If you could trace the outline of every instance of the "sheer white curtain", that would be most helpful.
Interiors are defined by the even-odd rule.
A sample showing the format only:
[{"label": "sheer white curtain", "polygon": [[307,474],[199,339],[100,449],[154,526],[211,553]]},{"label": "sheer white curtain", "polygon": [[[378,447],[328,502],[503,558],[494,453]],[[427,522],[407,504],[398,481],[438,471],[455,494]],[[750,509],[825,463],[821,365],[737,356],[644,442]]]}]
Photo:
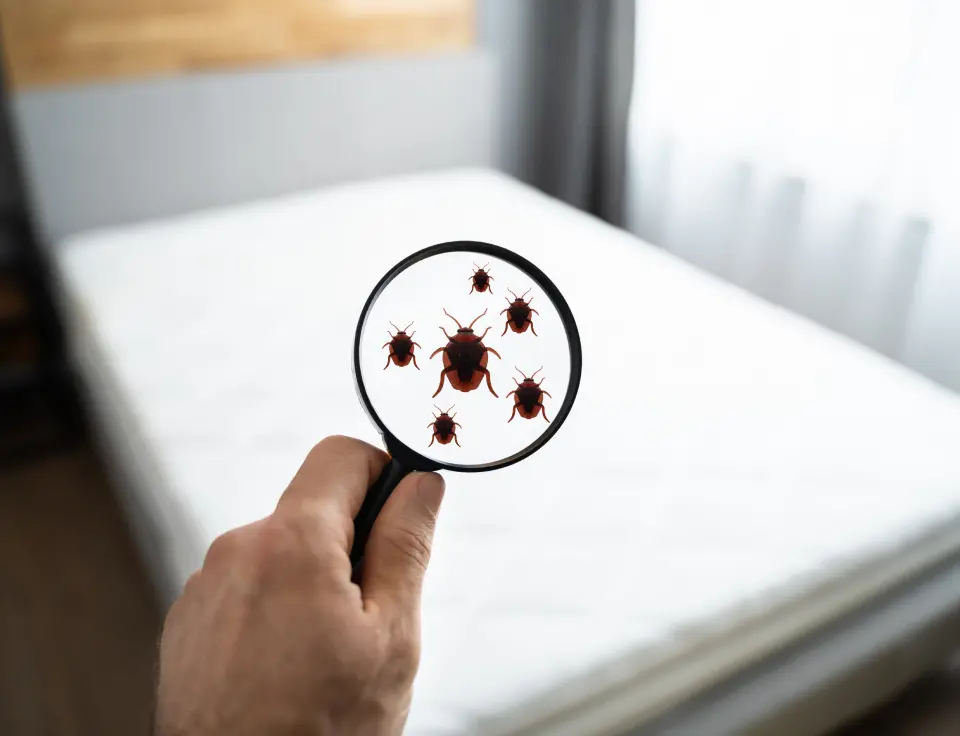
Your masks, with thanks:
[{"label": "sheer white curtain", "polygon": [[628,190],[628,225],[643,237],[705,268],[866,343],[958,390],[960,385],[960,1],[943,0],[638,0],[635,85],[631,115]]}]

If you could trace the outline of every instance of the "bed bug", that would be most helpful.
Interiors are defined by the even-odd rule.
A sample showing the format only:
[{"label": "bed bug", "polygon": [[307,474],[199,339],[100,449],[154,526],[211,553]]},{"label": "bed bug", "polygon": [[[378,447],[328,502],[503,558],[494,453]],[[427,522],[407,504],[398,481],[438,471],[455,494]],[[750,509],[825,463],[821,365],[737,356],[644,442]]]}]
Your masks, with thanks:
[{"label": "bed bug", "polygon": [[531,314],[537,314],[539,317],[539,312],[529,306],[532,299],[525,301],[525,296],[530,290],[529,288],[522,296],[518,297],[512,290],[508,289],[514,297],[514,301],[511,302],[509,298],[505,297],[510,305],[499,314],[507,313],[507,320],[501,337],[505,335],[508,328],[517,333],[524,333],[529,328],[536,337],[537,335],[532,321]]},{"label": "bed bug", "polygon": [[469,294],[475,290],[480,293],[488,291],[492,294],[492,287],[490,283],[493,278],[486,269],[489,267],[489,263],[481,268],[474,262],[475,272],[469,278],[472,282],[472,286]]},{"label": "bed bug", "polygon": [[482,341],[490,329],[490,326],[479,336],[473,333],[473,325],[486,314],[486,310],[470,323],[469,327],[464,327],[444,309],[444,313],[458,325],[458,332],[453,336],[448,335],[443,327],[440,327],[448,341],[446,345],[435,350],[431,355],[431,359],[439,353],[443,353],[443,368],[441,372],[439,385],[433,396],[437,396],[443,387],[445,377],[453,389],[463,392],[468,392],[478,388],[485,376],[489,390],[494,396],[498,397],[492,386],[490,374],[487,368],[489,352],[501,358],[500,354],[492,348],[485,346]]},{"label": "bed bug", "polygon": [[517,388],[509,393],[507,397],[514,395],[514,406],[508,423],[512,421],[518,412],[522,418],[532,419],[541,413],[545,421],[549,422],[543,402],[543,396],[553,397],[546,391],[542,390],[540,386],[545,378],[538,383],[533,380],[542,367],[529,377],[525,376],[517,367],[516,369],[523,377],[523,383],[519,382],[514,378]]},{"label": "bed bug", "polygon": [[397,367],[405,367],[412,361],[415,367],[419,370],[414,352],[414,346],[421,347],[420,345],[412,340],[415,331],[409,335],[405,331],[412,326],[413,322],[402,330],[391,322],[391,326],[396,330],[396,334],[392,335],[388,332],[391,339],[381,347],[384,348],[389,347],[388,359],[383,370],[386,370],[392,361]]},{"label": "bed bug", "polygon": [[456,414],[451,416],[449,412],[453,409],[455,405],[444,411],[435,405],[434,406],[440,413],[439,417],[434,414],[434,421],[428,424],[428,428],[432,428],[433,434],[430,443],[428,447],[433,445],[435,440],[444,445],[448,444],[452,441],[456,442],[457,446],[461,446],[457,437],[455,427],[463,428],[460,424],[454,421]]}]

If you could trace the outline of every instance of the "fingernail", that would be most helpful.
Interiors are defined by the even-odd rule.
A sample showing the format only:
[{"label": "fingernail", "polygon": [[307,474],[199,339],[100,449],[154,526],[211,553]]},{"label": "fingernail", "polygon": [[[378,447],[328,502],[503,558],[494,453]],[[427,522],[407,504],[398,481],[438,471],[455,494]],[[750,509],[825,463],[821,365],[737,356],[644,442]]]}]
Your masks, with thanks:
[{"label": "fingernail", "polygon": [[440,474],[434,473],[422,473],[419,478],[417,488],[418,493],[423,502],[431,509],[438,509],[442,500],[445,489],[445,482]]}]

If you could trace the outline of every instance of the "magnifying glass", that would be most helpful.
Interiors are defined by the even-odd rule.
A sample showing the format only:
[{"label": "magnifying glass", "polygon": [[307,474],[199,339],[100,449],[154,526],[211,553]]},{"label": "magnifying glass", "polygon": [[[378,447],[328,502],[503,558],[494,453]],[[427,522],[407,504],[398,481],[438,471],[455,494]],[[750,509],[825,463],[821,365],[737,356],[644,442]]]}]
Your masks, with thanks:
[{"label": "magnifying glass", "polygon": [[358,395],[367,413],[381,433],[391,460],[368,492],[356,519],[351,561],[357,569],[375,519],[397,484],[412,471],[478,472],[499,469],[529,457],[552,439],[569,414],[579,388],[582,358],[580,338],[572,312],[557,287],[536,265],[507,249],[478,241],[455,241],[426,248],[401,261],[380,280],[365,303],[356,330],[352,367]]}]

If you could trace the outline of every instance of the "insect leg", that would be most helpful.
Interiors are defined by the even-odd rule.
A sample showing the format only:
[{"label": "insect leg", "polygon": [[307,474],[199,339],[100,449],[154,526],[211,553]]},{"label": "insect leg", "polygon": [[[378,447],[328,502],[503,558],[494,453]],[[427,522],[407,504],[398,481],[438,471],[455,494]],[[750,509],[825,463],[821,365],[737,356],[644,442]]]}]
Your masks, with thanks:
[{"label": "insect leg", "polygon": [[516,394],[516,390],[512,390],[512,391],[508,393],[505,397],[505,398],[509,398],[512,395]]},{"label": "insect leg", "polygon": [[530,312],[538,315],[539,317],[539,313],[536,309],[532,309],[531,307]]},{"label": "insect leg", "polygon": [[444,328],[443,327],[439,328],[441,329],[445,337],[446,337],[448,341],[451,341],[453,338],[447,334]]},{"label": "insect leg", "polygon": [[494,390],[492,386],[490,371],[482,367],[477,369],[485,374],[488,387],[490,391],[495,397],[499,398],[498,394]]},{"label": "insect leg", "polygon": [[451,368],[447,368],[441,371],[440,380],[437,391],[433,394],[432,398],[437,396],[441,390],[447,373],[451,370],[452,366]]},{"label": "insect leg", "polygon": [[476,287],[475,288],[475,283],[471,288],[471,290],[467,293],[469,294],[473,293]]},{"label": "insect leg", "polygon": [[463,428],[461,424],[454,422],[455,426],[462,428]]},{"label": "insect leg", "polygon": [[[542,391],[542,394],[552,398],[552,395],[548,393],[550,392],[544,391]],[[541,400],[542,402],[542,397]]]},{"label": "insect leg", "polygon": [[503,333],[501,333],[501,337],[504,336],[509,327],[509,318],[505,324],[505,325]]},{"label": "insect leg", "polygon": [[417,362],[415,354],[411,354],[412,359],[414,365],[417,370],[420,370],[418,365]]},{"label": "insect leg", "polygon": [[542,398],[541,401],[536,404],[536,406],[539,406],[541,410],[543,416],[546,422],[549,423],[550,421],[547,417],[545,408],[543,404],[542,403]]},{"label": "insect leg", "polygon": [[389,357],[388,358],[383,370],[385,370],[388,368],[392,358],[393,357],[392,354],[387,356]]},{"label": "insect leg", "polygon": [[436,434],[434,433],[428,446],[429,447],[433,445],[436,438]]},{"label": "insect leg", "polygon": [[453,438],[456,443],[458,447],[462,447],[460,444],[456,434],[453,434]]},{"label": "insect leg", "polygon": [[532,332],[534,336],[538,336],[538,335],[535,330],[533,322],[528,318],[528,323]]},{"label": "insect leg", "polygon": [[430,356],[430,360],[431,359],[439,353],[443,351],[445,346],[435,350]]},{"label": "insect leg", "polygon": [[422,345],[421,347],[418,342],[413,341],[411,344],[421,349],[422,349]]},{"label": "insect leg", "polygon": [[487,347],[484,349],[489,352],[495,354],[499,359],[503,359],[500,355],[496,350],[491,347]]},{"label": "insect leg", "polygon": [[383,345],[381,349],[388,347],[391,343],[393,341],[388,341]]},{"label": "insect leg", "polygon": [[512,412],[510,418],[507,423],[513,422],[512,421],[516,413],[517,408],[517,404],[514,404]]}]

